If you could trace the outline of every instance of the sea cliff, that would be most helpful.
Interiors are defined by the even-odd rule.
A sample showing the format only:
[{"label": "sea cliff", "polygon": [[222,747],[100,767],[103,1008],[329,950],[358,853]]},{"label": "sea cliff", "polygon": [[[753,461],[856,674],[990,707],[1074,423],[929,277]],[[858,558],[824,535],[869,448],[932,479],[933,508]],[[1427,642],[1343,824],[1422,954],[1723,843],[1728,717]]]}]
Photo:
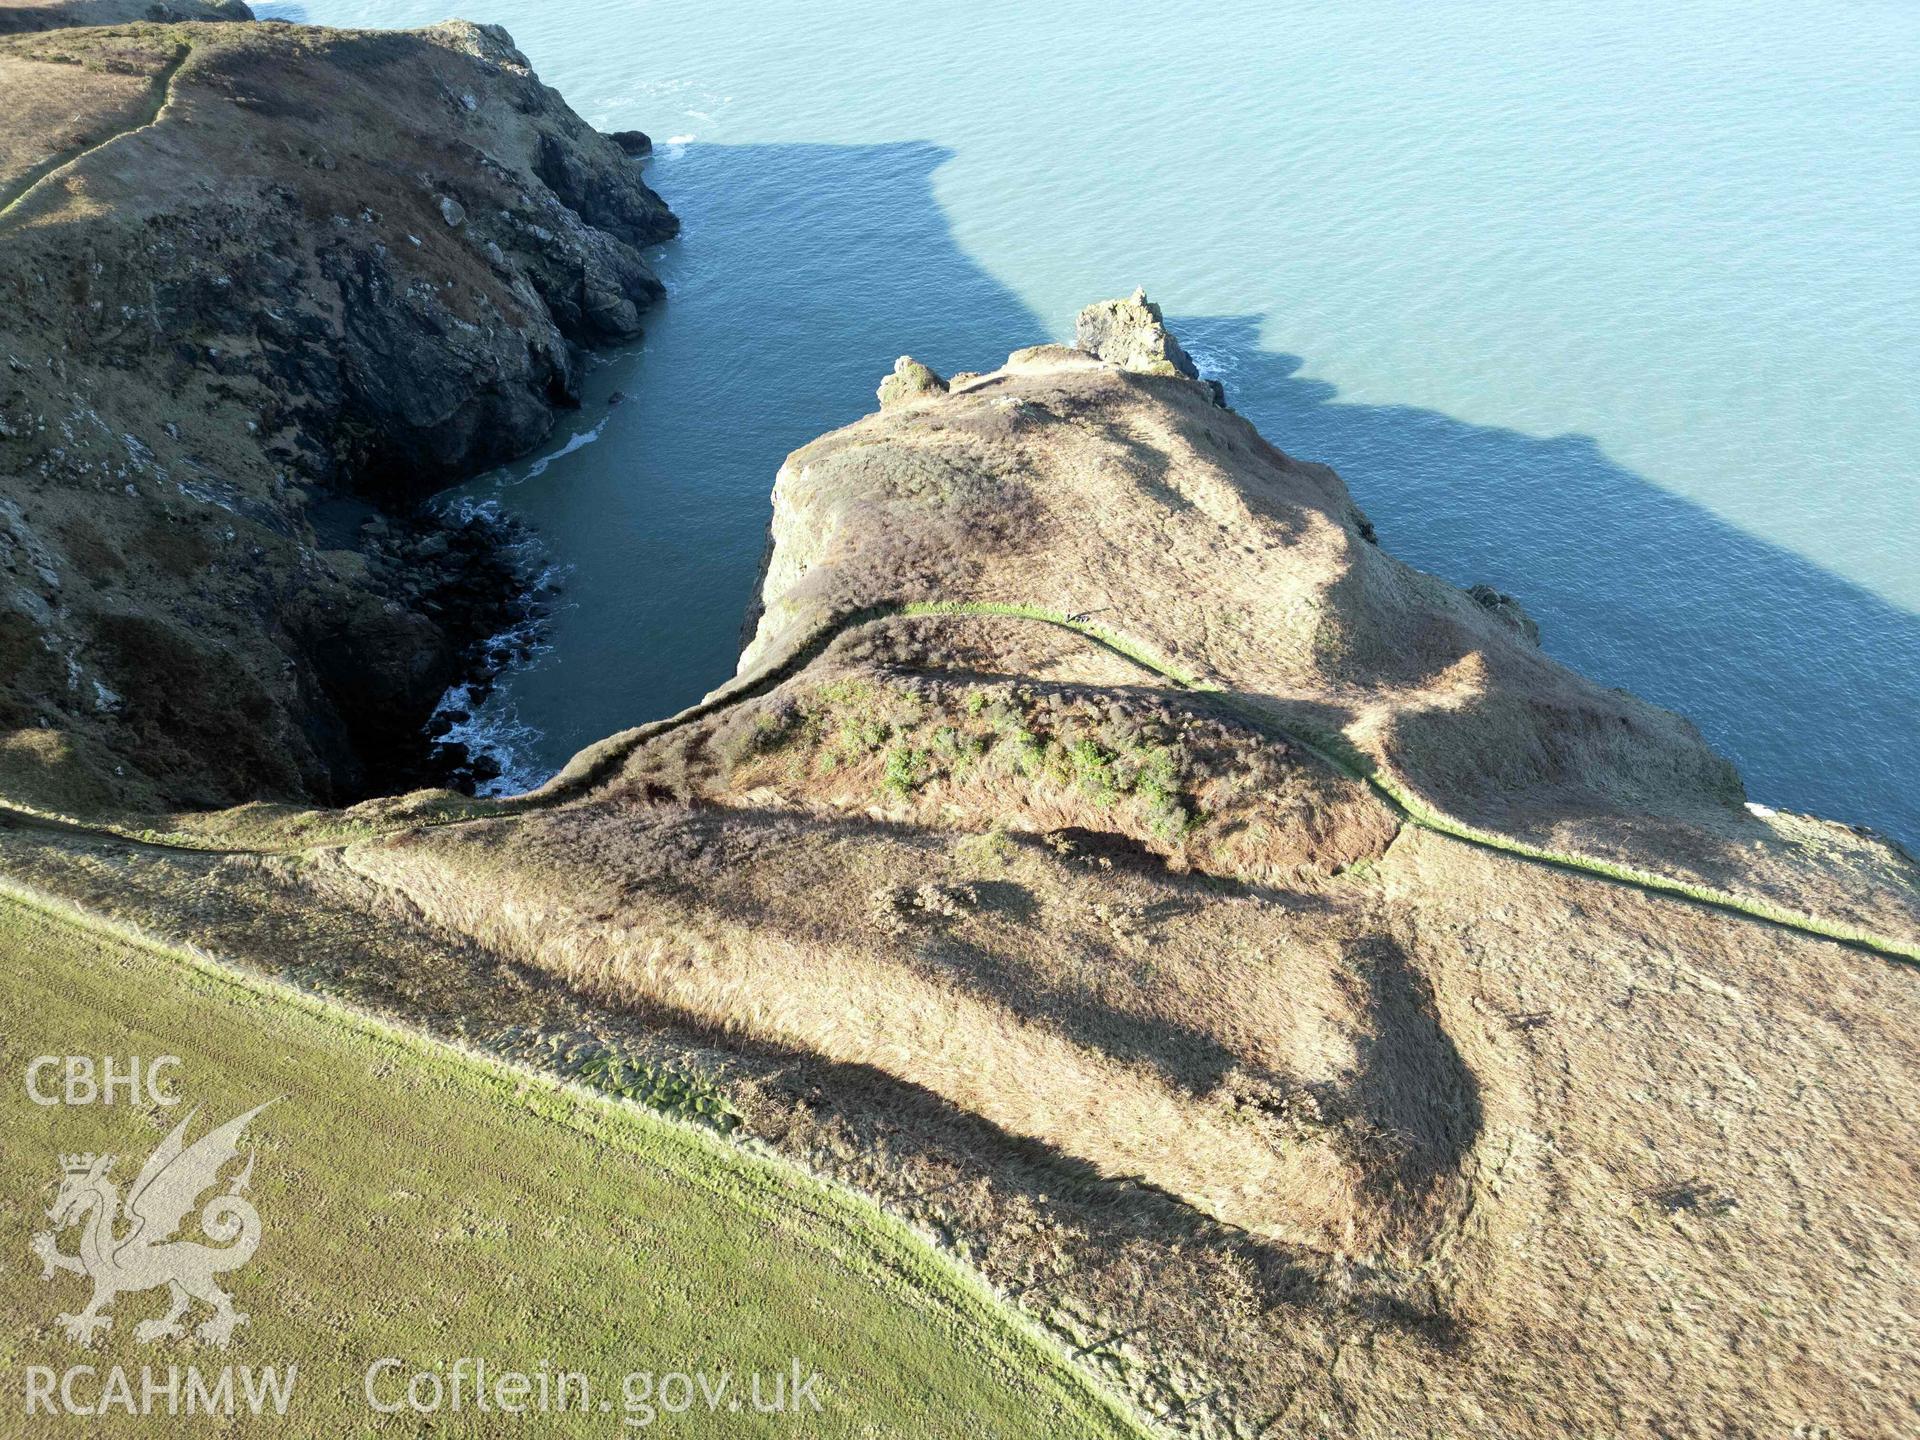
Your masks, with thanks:
[{"label": "sea cliff", "polygon": [[394,36],[237,23],[68,29],[0,41],[0,81],[90,98],[55,141],[9,147],[0,312],[0,871],[9,887],[387,1016],[768,1149],[869,1194],[962,1260],[1162,1433],[1184,1435],[1898,1434],[1905,1423],[1920,1121],[1910,1056],[1920,1031],[1920,885],[1910,856],[1866,830],[1748,805],[1738,775],[1685,720],[1556,665],[1516,596],[1450,586],[1397,561],[1336,474],[1263,438],[1198,371],[1143,292],[1083,311],[1071,345],[1024,345],[991,372],[945,376],[906,356],[879,383],[877,411],[794,451],[774,479],[769,554],[737,675],[694,707],[603,739],[531,795],[487,800],[430,787],[335,808],[315,801],[403,788],[420,714],[509,593],[494,541],[415,511],[421,495],[536,441],[574,391],[578,346],[632,335],[657,287],[640,251],[674,224],[633,168],[643,139],[598,137],[535,79],[501,32],[460,23]]},{"label": "sea cliff", "polygon": [[12,95],[0,172],[0,670],[0,778],[22,795],[62,808],[204,805],[259,798],[347,800],[444,776],[458,755],[434,765],[421,726],[443,690],[490,667],[485,639],[524,617],[509,533],[489,518],[425,513],[426,496],[537,443],[577,393],[580,347],[632,339],[661,288],[641,252],[678,228],[625,146],[592,130],[537,78],[502,30],[456,22],[413,33],[341,32],[279,24],[131,24],[50,30],[0,39],[0,82]]}]

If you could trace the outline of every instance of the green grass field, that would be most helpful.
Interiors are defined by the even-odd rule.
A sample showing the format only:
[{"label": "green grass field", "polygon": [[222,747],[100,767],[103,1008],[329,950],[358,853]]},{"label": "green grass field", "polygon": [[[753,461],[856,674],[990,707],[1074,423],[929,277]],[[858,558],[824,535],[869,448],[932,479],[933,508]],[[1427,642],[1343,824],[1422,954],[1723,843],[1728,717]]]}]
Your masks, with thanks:
[{"label": "green grass field", "polygon": [[[1139,1431],[967,1275],[868,1203],[722,1140],[464,1053],[279,988],[0,897],[0,1158],[0,1367],[0,1434],[44,1433],[54,1422],[23,1418],[26,1367],[125,1366],[137,1379],[141,1366],[298,1366],[287,1417],[221,1422],[115,1415],[103,1428],[121,1433],[944,1436],[1119,1436]],[[113,1328],[89,1349],[63,1336],[54,1317],[82,1308],[91,1287],[76,1273],[43,1280],[28,1243],[45,1222],[63,1151],[113,1152],[122,1191],[191,1103],[202,1107],[191,1136],[278,1096],[247,1132],[258,1156],[249,1192],[263,1225],[258,1253],[222,1280],[250,1319],[224,1351],[194,1340],[135,1343],[132,1326],[167,1308],[163,1289],[119,1296]],[[494,1372],[578,1371],[591,1383],[587,1413],[505,1415],[472,1408],[380,1415],[361,1389],[370,1361],[398,1356],[405,1368],[382,1376],[381,1399],[397,1398],[408,1374],[480,1356]],[[26,1066],[38,1055],[181,1056],[168,1081],[182,1105],[38,1106],[27,1097]],[[696,1388],[684,1413],[624,1409],[626,1375],[706,1372],[731,1376],[715,1410]],[[793,1371],[819,1371],[819,1413],[754,1414],[748,1377]],[[98,1382],[76,1387],[83,1403],[99,1401]],[[195,1209],[180,1238],[202,1240]]]}]

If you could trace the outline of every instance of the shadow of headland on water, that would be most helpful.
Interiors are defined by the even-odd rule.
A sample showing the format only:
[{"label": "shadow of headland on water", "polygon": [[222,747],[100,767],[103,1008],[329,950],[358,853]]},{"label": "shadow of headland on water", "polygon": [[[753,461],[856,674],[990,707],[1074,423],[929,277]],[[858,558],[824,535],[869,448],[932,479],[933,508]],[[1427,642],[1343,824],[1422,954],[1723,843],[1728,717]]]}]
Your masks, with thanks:
[{"label": "shadow of headland on water", "polygon": [[[730,672],[764,543],[768,486],[789,450],[874,409],[874,387],[901,352],[946,371],[994,369],[1012,348],[1068,336],[1073,316],[1037,316],[959,247],[933,190],[933,175],[952,153],[928,142],[864,145],[663,145],[648,173],[685,222],[658,259],[671,296],[618,378],[633,401],[611,413],[631,443],[590,447],[542,483],[563,486],[582,521],[555,531],[559,516],[535,515],[562,558],[574,563],[576,607],[555,638],[583,660],[609,692],[561,728],[573,733],[547,755],[556,767],[579,744],[686,703]],[[1304,377],[1301,357],[1261,348],[1262,316],[1179,316],[1169,303],[1171,324],[1231,402],[1284,451],[1335,466],[1400,558],[1463,585],[1485,580],[1521,599],[1542,625],[1548,652],[1601,681],[1691,716],[1739,765],[1756,800],[1872,825],[1897,837],[1920,840],[1920,620],[1796,555],[1742,531],[1614,462],[1578,434],[1541,439],[1414,407],[1344,404],[1326,383]],[[574,706],[586,664],[566,665]]]},{"label": "shadow of headland on water", "polygon": [[1516,595],[1540,623],[1547,652],[1584,674],[1690,716],[1716,748],[1737,762],[1754,800],[1873,827],[1910,844],[1920,839],[1920,646],[1920,618],[1796,554],[1754,536],[1612,461],[1591,438],[1579,435],[1539,438],[1414,407],[1343,404],[1330,384],[1304,377],[1301,357],[1261,349],[1257,317],[1179,319],[1176,327],[1198,353],[1219,359],[1232,403],[1284,451],[1333,465],[1375,522],[1384,548],[1461,586],[1483,581]]}]

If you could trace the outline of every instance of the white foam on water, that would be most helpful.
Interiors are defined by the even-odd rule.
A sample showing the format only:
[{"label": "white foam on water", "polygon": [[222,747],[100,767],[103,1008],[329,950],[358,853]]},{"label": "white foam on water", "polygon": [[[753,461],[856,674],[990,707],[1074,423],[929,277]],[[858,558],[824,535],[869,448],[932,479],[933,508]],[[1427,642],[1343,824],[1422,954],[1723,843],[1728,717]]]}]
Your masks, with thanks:
[{"label": "white foam on water", "polygon": [[[546,776],[533,767],[543,732],[520,715],[508,683],[512,674],[527,669],[555,649],[548,639],[554,600],[573,567],[551,561],[538,535],[523,530],[503,547],[520,579],[524,615],[486,640],[481,653],[495,658],[489,683],[465,680],[450,686],[438,700],[423,730],[437,745],[463,745],[471,758],[491,760],[499,774],[476,784],[476,795],[512,795],[536,787]],[[455,495],[440,500],[437,506],[451,523],[504,526],[508,523],[500,499]],[[436,736],[433,729],[454,714],[462,715]]]},{"label": "white foam on water", "polygon": [[1178,324],[1170,324],[1169,328],[1180,340],[1182,346],[1203,377],[1223,381],[1237,373],[1241,367],[1240,359],[1234,352],[1227,350],[1216,350],[1192,343],[1179,336]]},{"label": "white foam on water", "polygon": [[510,483],[519,484],[539,477],[556,461],[600,439],[610,417],[608,414],[588,430],[574,433],[560,448],[534,460],[523,474]]},{"label": "white foam on water", "polygon": [[464,746],[470,756],[489,760],[499,769],[496,776],[476,784],[474,793],[479,796],[503,796],[523,793],[536,787],[546,777],[526,758],[536,753],[543,733],[523,720],[515,706],[499,686],[476,706],[468,686],[451,687],[434,712],[464,711],[470,718],[454,723],[439,739],[442,744]]}]

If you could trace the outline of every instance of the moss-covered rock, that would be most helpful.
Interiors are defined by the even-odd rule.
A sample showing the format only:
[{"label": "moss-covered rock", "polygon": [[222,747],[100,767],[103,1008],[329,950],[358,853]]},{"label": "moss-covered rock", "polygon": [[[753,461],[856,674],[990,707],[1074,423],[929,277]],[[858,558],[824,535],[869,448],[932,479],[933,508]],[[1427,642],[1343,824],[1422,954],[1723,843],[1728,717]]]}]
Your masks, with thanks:
[{"label": "moss-covered rock", "polygon": [[929,367],[904,354],[896,362],[893,370],[882,382],[877,391],[879,402],[884,409],[948,393],[948,383]]}]

